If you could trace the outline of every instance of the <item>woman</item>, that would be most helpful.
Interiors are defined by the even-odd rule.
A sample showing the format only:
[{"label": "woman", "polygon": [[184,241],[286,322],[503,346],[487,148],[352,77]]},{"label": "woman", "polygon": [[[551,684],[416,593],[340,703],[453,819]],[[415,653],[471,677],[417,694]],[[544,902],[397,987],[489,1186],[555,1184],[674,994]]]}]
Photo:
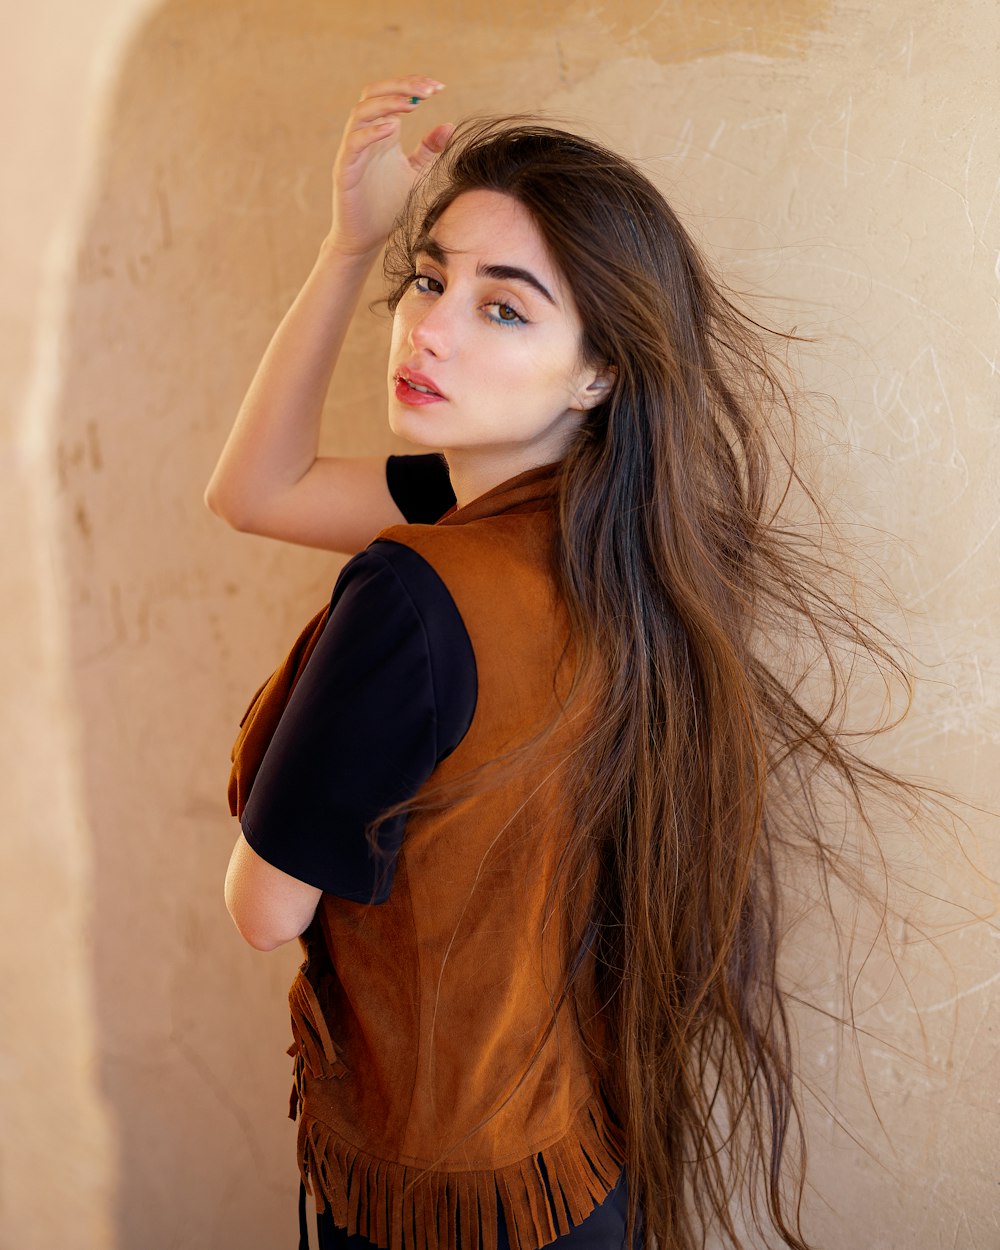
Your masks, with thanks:
[{"label": "woman", "polygon": [[[369,86],[349,119],[335,164],[333,224],[312,274],[270,344],[207,491],[208,505],[238,528],[357,555],[344,569],[331,600],[257,698],[237,744],[231,798],[243,824],[227,877],[227,903],[244,938],[264,950],[301,936],[307,959],[291,991],[301,1174],[316,1200],[321,1244],[417,1248],[653,1245],[689,1250],[708,1227],[740,1246],[735,1210],[788,1246],[805,1247],[797,1216],[801,1161],[784,1000],[776,983],[778,850],[797,841],[824,855],[814,792],[817,777],[896,785],[855,757],[837,734],[838,699],[819,713],[800,704],[796,673],[764,661],[782,632],[865,647],[893,670],[882,644],[831,596],[822,559],[774,519],[769,421],[788,406],[755,326],[728,303],[660,194],[629,162],[570,134],[513,122],[431,130],[409,159],[399,145],[402,118],[442,84],[410,77]],[[391,428],[429,454],[388,460],[318,458],[320,412],[361,285],[392,230],[386,265],[395,317],[388,379]]]}]

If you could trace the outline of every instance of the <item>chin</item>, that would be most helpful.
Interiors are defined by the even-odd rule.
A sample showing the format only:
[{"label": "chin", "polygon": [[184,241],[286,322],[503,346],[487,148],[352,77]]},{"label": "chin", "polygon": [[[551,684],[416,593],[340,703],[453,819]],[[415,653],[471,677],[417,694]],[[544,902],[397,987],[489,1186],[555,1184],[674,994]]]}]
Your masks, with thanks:
[{"label": "chin", "polygon": [[388,424],[392,433],[416,446],[430,450],[438,450],[443,446],[439,430],[433,429],[433,423],[419,419],[417,413],[390,399],[388,407]]}]

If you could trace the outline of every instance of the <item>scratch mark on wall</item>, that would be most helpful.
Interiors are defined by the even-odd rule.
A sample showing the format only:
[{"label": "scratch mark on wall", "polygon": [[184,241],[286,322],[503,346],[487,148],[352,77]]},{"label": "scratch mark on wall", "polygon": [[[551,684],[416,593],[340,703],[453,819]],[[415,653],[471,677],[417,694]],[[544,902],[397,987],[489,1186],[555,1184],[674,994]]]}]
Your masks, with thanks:
[{"label": "scratch mark on wall", "polygon": [[931,585],[921,589],[911,602],[917,605],[925,602],[927,598],[949,582],[963,570],[980,552],[1000,525],[1000,516],[997,516],[978,540],[948,572]]},{"label": "scratch mark on wall", "polygon": [[721,137],[726,128],[727,123],[724,119],[718,125],[703,153],[702,160],[708,160],[713,153],[716,145]]},{"label": "scratch mark on wall", "polygon": [[788,119],[786,111],[782,110],[777,112],[768,113],[742,122],[739,127],[740,131],[753,130],[769,125],[779,125],[786,133],[788,129]]},{"label": "scratch mark on wall", "polygon": [[853,96],[849,93],[845,110],[844,125],[843,154],[842,181],[845,188],[848,184],[849,180],[848,162],[850,153],[850,133],[853,110]]},{"label": "scratch mark on wall", "polygon": [[908,142],[908,138],[904,137],[900,144],[895,157],[893,157],[891,161],[883,182],[884,185],[888,184],[897,171],[900,165],[902,156]]},{"label": "scratch mark on wall", "polygon": [[977,1018],[971,1036],[963,1037],[962,1042],[965,1048],[964,1053],[955,1073],[956,1083],[960,1086],[965,1086],[969,1078],[970,1061],[981,1058],[979,1039],[987,1020],[987,1015],[984,1011]]},{"label": "scratch mark on wall", "polygon": [[987,979],[965,989],[948,998],[930,1006],[920,1006],[916,1008],[910,1007],[909,1010],[914,1010],[921,1014],[930,1014],[946,1010],[960,1001],[979,993],[1000,981],[1000,972],[997,972]]},{"label": "scratch mark on wall", "polygon": [[682,161],[686,159],[688,155],[692,144],[694,133],[694,126],[692,118],[688,117],[685,121],[681,129],[678,139],[680,146],[677,150],[670,154],[669,159],[678,161]]},{"label": "scratch mark on wall", "polygon": [[944,315],[941,311],[925,300],[898,285],[875,277],[869,273],[862,274],[858,270],[820,260],[803,259],[797,261],[799,268],[814,268],[829,272],[841,273],[854,278],[864,277],[873,289],[888,291],[918,308],[924,314],[952,330],[966,349],[982,360],[988,367],[995,369],[995,352],[993,357],[987,355],[985,351],[969,338],[968,327],[960,325]]},{"label": "scratch mark on wall", "polygon": [[981,231],[985,232],[986,227],[991,217],[999,195],[1000,195],[1000,175],[994,183],[993,190],[982,222]]},{"label": "scratch mark on wall", "polygon": [[982,670],[979,655],[974,655],[973,660],[977,684],[977,691],[979,698],[981,704],[986,702],[986,693],[983,678]]},{"label": "scratch mark on wall", "polygon": [[967,150],[963,172],[964,190],[962,198],[964,211],[967,222],[974,239],[979,240],[980,236],[973,221],[970,205],[971,200],[970,185],[970,171],[973,153],[977,137],[974,134]]},{"label": "scratch mark on wall", "polygon": [[[882,373],[876,373],[872,388],[872,400],[875,411],[880,414],[887,414],[899,401],[899,397],[904,375],[897,369],[887,369]],[[862,441],[856,434],[852,434],[852,444],[858,444]]]},{"label": "scratch mark on wall", "polygon": [[941,187],[957,198],[965,210],[967,206],[967,201],[961,189],[939,176],[933,173],[924,166],[911,161],[905,161],[897,157],[894,163],[909,169]]},{"label": "scratch mark on wall", "polygon": [[[952,1250],[978,1250],[979,1242],[975,1237],[967,1214],[962,1212],[956,1224]],[[960,1242],[960,1234],[964,1236]]]},{"label": "scratch mark on wall", "polygon": [[[817,117],[810,127],[807,136],[810,151],[827,167],[840,173],[843,185],[848,186],[852,174],[858,176],[869,171],[874,162],[851,150],[850,145],[851,126],[853,117],[853,96],[848,94],[844,105],[836,114]],[[823,131],[830,135],[830,142],[823,142]]]},{"label": "scratch mark on wall", "polygon": [[[970,476],[967,462],[959,450],[960,443],[954,409],[949,390],[942,375],[937,351],[932,347],[928,347],[927,351],[940,393],[941,401],[948,419],[950,438],[950,455],[946,463],[949,468],[959,469],[962,479],[960,488],[963,492],[968,485]],[[939,438],[936,443],[939,447],[943,440]]]}]

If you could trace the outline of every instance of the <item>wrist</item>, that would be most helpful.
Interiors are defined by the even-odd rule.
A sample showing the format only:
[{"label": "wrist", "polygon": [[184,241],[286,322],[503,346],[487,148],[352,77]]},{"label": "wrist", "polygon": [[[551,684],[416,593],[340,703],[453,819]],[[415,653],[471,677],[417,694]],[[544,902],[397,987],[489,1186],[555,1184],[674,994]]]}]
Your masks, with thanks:
[{"label": "wrist", "polygon": [[351,244],[332,233],[326,236],[320,245],[320,256],[322,260],[352,267],[365,272],[371,268],[381,255],[384,245],[384,240],[368,247]]}]

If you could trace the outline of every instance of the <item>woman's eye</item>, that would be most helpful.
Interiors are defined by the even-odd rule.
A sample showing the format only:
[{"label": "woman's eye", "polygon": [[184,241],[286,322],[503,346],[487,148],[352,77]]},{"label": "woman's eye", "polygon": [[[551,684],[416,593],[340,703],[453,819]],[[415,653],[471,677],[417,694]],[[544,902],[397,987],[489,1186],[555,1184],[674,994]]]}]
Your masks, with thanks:
[{"label": "woman's eye", "polygon": [[440,294],[443,290],[443,285],[439,280],[427,275],[417,273],[413,277],[412,282],[415,289],[422,294],[429,294],[427,293]]},{"label": "woman's eye", "polygon": [[488,314],[492,320],[499,324],[512,325],[524,324],[526,319],[511,306],[500,302],[495,302],[485,305]]}]

